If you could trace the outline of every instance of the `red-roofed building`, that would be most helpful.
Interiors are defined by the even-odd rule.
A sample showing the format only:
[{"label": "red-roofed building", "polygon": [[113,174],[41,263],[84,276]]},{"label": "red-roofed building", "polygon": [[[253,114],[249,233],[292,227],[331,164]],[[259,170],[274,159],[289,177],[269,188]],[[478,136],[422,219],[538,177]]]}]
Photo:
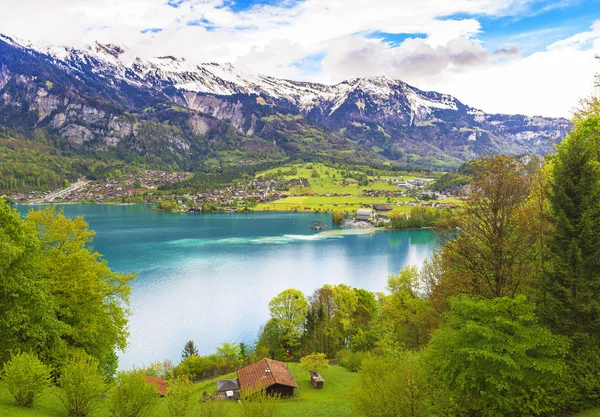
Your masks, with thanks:
[{"label": "red-roofed building", "polygon": [[286,363],[265,358],[257,362],[241,369],[237,371],[240,388],[243,393],[253,393],[265,389],[268,394],[276,394],[285,397],[290,397],[294,395],[294,389],[298,387],[288,368]]}]

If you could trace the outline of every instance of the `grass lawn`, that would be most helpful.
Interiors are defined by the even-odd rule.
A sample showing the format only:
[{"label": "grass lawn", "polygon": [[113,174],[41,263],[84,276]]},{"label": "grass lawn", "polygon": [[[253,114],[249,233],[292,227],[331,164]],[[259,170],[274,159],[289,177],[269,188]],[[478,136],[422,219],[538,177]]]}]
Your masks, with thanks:
[{"label": "grass lawn", "polygon": [[[308,373],[299,364],[291,363],[289,367],[299,386],[296,391],[297,397],[283,400],[280,417],[312,416],[317,417],[341,417],[352,416],[350,402],[350,388],[357,375],[339,366],[332,366],[322,374],[326,382],[322,390],[315,390],[310,383]],[[55,395],[49,393],[32,408],[24,408],[14,405],[14,401],[4,386],[0,386],[0,416],[5,417],[66,417],[66,412]],[[233,401],[225,401],[222,403],[225,413],[225,417],[235,417],[240,416],[240,405]],[[212,394],[216,388],[215,380],[197,383],[197,391],[200,396],[205,390]],[[159,399],[150,417],[162,417],[166,415],[164,399]],[[109,413],[104,403],[100,408],[91,413],[88,417],[108,417]],[[233,378],[235,374],[219,377],[219,379]],[[196,411],[192,416],[199,415]]]},{"label": "grass lawn", "polygon": [[590,410],[580,413],[576,414],[576,417],[600,417],[600,409],[592,409],[594,410]]},{"label": "grass lawn", "polygon": [[[389,200],[384,197],[358,197],[365,190],[380,190],[398,192],[403,190],[389,183],[390,180],[395,179],[407,181],[417,177],[413,175],[405,175],[374,177],[369,178],[380,178],[383,182],[371,182],[365,186],[354,184],[342,185],[344,171],[321,164],[300,164],[269,170],[257,175],[259,177],[269,174],[274,174],[280,171],[284,173],[283,177],[287,180],[302,178],[307,178],[309,182],[309,187],[292,187],[287,194],[319,194],[319,196],[289,197],[270,203],[257,205],[254,210],[263,211],[337,211],[349,213],[354,213],[365,204],[371,205],[376,204],[391,204],[394,208],[393,213],[406,213],[410,211],[409,201],[415,201],[412,197],[396,198]],[[356,171],[349,171],[350,177],[344,180],[351,182],[353,173],[358,179],[360,173]],[[294,175],[285,175],[293,166],[298,172]],[[317,179],[312,177],[313,169],[320,175]],[[324,196],[324,194],[340,194],[345,196]]]}]

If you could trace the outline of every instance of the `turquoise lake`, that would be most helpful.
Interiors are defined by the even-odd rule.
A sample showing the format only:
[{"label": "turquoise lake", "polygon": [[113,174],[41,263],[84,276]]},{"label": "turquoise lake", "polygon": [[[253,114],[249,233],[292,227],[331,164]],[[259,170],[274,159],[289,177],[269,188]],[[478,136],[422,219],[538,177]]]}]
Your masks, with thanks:
[{"label": "turquoise lake", "polygon": [[[83,215],[96,233],[94,248],[105,256],[114,271],[138,273],[132,285],[129,347],[120,357],[120,368],[126,369],[168,359],[178,364],[185,341],[194,340],[201,354],[211,353],[223,342],[254,342],[261,326],[268,318],[268,301],[282,290],[293,287],[302,290],[307,296],[324,284],[345,284],[374,291],[384,291],[388,276],[397,272],[406,265],[419,265],[433,252],[437,237],[433,231],[387,231],[366,234],[355,230],[331,230],[331,215],[290,213],[204,214],[176,214],[154,212],[149,206],[61,205],[67,216]],[[308,227],[312,220],[324,220],[328,225],[328,231],[313,232]],[[26,212],[31,206],[18,206],[19,212]]]}]

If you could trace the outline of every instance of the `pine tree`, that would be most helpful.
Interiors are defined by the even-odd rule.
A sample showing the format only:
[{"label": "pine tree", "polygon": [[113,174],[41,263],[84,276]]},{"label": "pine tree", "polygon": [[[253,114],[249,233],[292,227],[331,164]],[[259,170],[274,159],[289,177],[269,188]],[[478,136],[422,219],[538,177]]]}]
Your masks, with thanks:
[{"label": "pine tree", "polygon": [[600,342],[600,116],[593,116],[577,124],[576,128],[558,148],[558,153],[551,164],[549,199],[551,212],[555,225],[555,232],[549,245],[550,255],[549,269],[543,284],[543,297],[541,303],[541,313],[548,324],[557,332],[570,336],[577,342],[591,336],[593,341]]},{"label": "pine tree", "polygon": [[184,359],[190,356],[198,356],[198,351],[193,341],[189,340],[185,345],[183,350],[182,353],[182,358]]}]

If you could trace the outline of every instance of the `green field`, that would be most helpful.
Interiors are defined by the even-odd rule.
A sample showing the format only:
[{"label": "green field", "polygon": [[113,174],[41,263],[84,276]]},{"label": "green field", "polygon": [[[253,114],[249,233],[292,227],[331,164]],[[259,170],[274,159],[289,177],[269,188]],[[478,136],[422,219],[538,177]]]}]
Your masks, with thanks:
[{"label": "green field", "polygon": [[[341,184],[343,180],[354,182],[363,174],[358,171],[347,171],[350,175],[344,178],[345,170],[329,167],[325,165],[316,163],[312,164],[301,164],[268,170],[256,176],[275,175],[279,172],[283,174],[280,178],[288,180],[302,178],[308,179],[309,187],[293,187],[285,194],[312,194],[308,196],[292,196],[273,202],[265,204],[259,204],[255,209],[261,211],[339,211],[349,213],[353,213],[363,205],[388,204],[394,208],[393,213],[406,213],[410,211],[408,203],[416,200],[411,197],[398,197],[394,198],[378,197],[359,197],[363,190],[380,190],[397,192],[402,190],[388,181],[396,179],[406,181],[418,178],[412,174],[403,174],[384,176],[369,176],[369,179],[378,179],[382,182],[371,182],[367,185],[351,184]],[[298,172],[294,175],[286,174],[291,168],[295,168]],[[313,177],[313,170],[319,174],[318,178]],[[342,196],[332,196],[338,193]]]},{"label": "green field", "polygon": [[[290,363],[289,367],[299,386],[296,391],[297,397],[283,400],[280,417],[310,416],[317,417],[341,417],[352,416],[349,393],[356,374],[349,371],[339,366],[332,366],[322,373],[326,383],[322,390],[315,390],[309,382],[308,373],[298,364]],[[51,391],[38,403],[32,408],[24,408],[14,405],[14,401],[4,386],[0,386],[0,416],[5,417],[66,417],[66,412],[56,397]],[[240,405],[233,401],[223,401],[225,417],[235,417],[240,415]],[[205,391],[212,393],[216,388],[215,380],[197,383],[197,389],[199,396]],[[151,417],[162,417],[166,415],[164,399],[159,399]],[[104,405],[92,413],[88,417],[108,417],[109,413]],[[234,374],[218,378],[233,378]],[[199,413],[192,413],[193,417]]]}]

